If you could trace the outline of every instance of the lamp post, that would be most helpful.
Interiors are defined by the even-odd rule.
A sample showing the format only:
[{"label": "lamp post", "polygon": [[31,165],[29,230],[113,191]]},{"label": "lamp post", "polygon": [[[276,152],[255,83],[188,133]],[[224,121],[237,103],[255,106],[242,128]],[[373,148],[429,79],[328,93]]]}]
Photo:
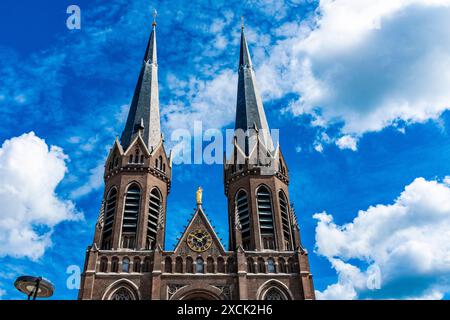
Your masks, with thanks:
[{"label": "lamp post", "polygon": [[45,298],[52,297],[54,290],[54,286],[49,281],[42,278],[43,277],[25,276],[21,276],[16,279],[17,280],[13,283],[17,290],[27,295],[28,300],[36,300],[36,297]]}]

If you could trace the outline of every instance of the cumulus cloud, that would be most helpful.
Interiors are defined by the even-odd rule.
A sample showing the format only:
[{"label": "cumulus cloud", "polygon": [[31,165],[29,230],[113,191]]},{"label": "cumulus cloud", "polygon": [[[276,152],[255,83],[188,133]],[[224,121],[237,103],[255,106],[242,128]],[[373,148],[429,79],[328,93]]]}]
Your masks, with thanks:
[{"label": "cumulus cloud", "polygon": [[269,51],[269,59],[259,68],[262,78],[263,92],[267,97],[279,98],[288,93],[296,93],[300,98],[291,102],[288,109],[296,115],[307,113],[319,116],[324,123],[343,122],[342,134],[362,134],[369,131],[378,131],[399,121],[407,123],[420,122],[438,118],[444,110],[450,108],[450,17],[450,0],[320,0],[316,16],[296,24],[290,22],[280,27],[279,34],[284,35]]},{"label": "cumulus cloud", "polygon": [[32,132],[5,141],[0,149],[0,175],[1,179],[0,188],[0,256],[25,257],[35,260],[40,258],[48,247],[52,245],[51,236],[53,227],[63,221],[70,221],[82,219],[82,213],[78,212],[72,202],[58,197],[55,190],[63,178],[67,170],[65,162],[68,158],[60,147],[54,146],[48,147],[46,143]]},{"label": "cumulus cloud", "polygon": [[357,140],[356,138],[349,135],[346,135],[341,137],[336,141],[336,145],[341,149],[349,149],[355,151],[357,150]]},{"label": "cumulus cloud", "polygon": [[371,206],[365,211],[361,210],[353,221],[341,226],[334,223],[333,217],[325,212],[313,215],[318,221],[316,229],[316,252],[327,258],[338,275],[338,282],[329,286],[322,292],[317,292],[318,297],[324,299],[387,298],[423,299],[427,298],[440,299],[450,290],[450,217],[450,185],[437,181],[428,181],[423,178],[417,178],[403,191],[393,204]]}]

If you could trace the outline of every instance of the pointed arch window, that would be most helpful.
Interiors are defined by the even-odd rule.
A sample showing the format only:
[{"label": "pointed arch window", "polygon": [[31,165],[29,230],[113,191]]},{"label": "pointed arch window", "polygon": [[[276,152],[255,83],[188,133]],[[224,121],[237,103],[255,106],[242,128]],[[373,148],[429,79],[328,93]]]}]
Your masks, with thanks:
[{"label": "pointed arch window", "polygon": [[176,258],[175,271],[177,273],[183,273],[183,261],[182,257],[178,257]]},{"label": "pointed arch window", "polygon": [[133,294],[127,288],[121,287],[112,295],[110,299],[113,300],[121,300],[126,301],[131,300],[135,300],[135,298]]},{"label": "pointed arch window", "polygon": [[149,198],[149,208],[147,226],[147,230],[146,249],[153,250],[155,246],[157,233],[157,228],[162,208],[162,197],[158,189],[154,188],[150,193]]},{"label": "pointed arch window", "polygon": [[250,237],[251,233],[250,228],[250,218],[247,193],[243,190],[241,190],[236,194],[235,201],[235,206],[241,227],[241,231],[243,247],[246,250],[250,250]]},{"label": "pointed arch window", "polygon": [[111,261],[111,272],[118,272],[118,268],[119,260],[117,257],[113,257]]},{"label": "pointed arch window", "polygon": [[152,262],[151,258],[148,257],[144,259],[143,270],[143,272],[150,272],[152,269]]},{"label": "pointed arch window", "polygon": [[107,272],[108,264],[108,259],[106,257],[102,257],[100,261],[100,266],[99,271],[102,272],[106,273]]},{"label": "pointed arch window", "polygon": [[289,209],[286,197],[283,191],[280,191],[279,194],[280,209],[282,224],[283,233],[284,249],[287,250],[292,250],[292,242],[291,231],[289,215]]},{"label": "pointed arch window", "polygon": [[122,261],[122,272],[128,273],[129,271],[130,264],[130,260],[128,258],[124,258]]},{"label": "pointed arch window", "polygon": [[110,250],[112,246],[112,233],[114,222],[116,208],[117,196],[117,190],[114,186],[108,193],[107,195],[105,207],[104,218],[103,231],[101,249],[106,250]]},{"label": "pointed arch window", "polygon": [[220,273],[225,273],[225,266],[224,259],[222,257],[218,257],[217,262],[217,272]]},{"label": "pointed arch window", "polygon": [[135,257],[133,261],[133,272],[135,272],[139,273],[141,270],[141,259],[139,257]]},{"label": "pointed arch window", "polygon": [[263,258],[258,258],[257,263],[258,267],[258,271],[259,273],[263,273],[267,272],[265,270],[265,262]]},{"label": "pointed arch window", "polygon": [[204,262],[202,258],[200,257],[199,256],[196,260],[196,273],[204,273]]},{"label": "pointed arch window", "polygon": [[140,196],[141,192],[139,186],[133,183],[128,189],[125,198],[125,202],[123,219],[122,230],[122,248],[134,249],[136,245],[136,237],[138,221],[138,217],[140,205]]},{"label": "pointed arch window", "polygon": [[207,273],[213,273],[215,272],[214,263],[214,259],[212,257],[208,257],[207,260]]},{"label": "pointed arch window", "polygon": [[187,257],[186,260],[186,273],[193,273],[194,269],[193,271],[193,259],[191,257]]},{"label": "pointed arch window", "polygon": [[234,260],[232,257],[229,257],[227,260],[227,272],[230,273],[235,273],[236,271]]},{"label": "pointed arch window", "polygon": [[272,199],[271,194],[267,187],[262,186],[257,189],[257,204],[258,214],[262,244],[264,249],[275,249],[274,219],[273,216]]},{"label": "pointed arch window", "polygon": [[172,259],[170,257],[166,257],[165,260],[164,265],[165,263],[165,272],[168,273],[172,273]]},{"label": "pointed arch window", "polygon": [[274,273],[276,272],[275,261],[271,258],[269,258],[267,262],[267,267],[268,273]]},{"label": "pointed arch window", "polygon": [[248,258],[247,259],[247,272],[250,273],[255,273],[255,269],[254,260],[250,257]]},{"label": "pointed arch window", "polygon": [[279,258],[278,260],[279,272],[282,273],[286,273],[286,263],[284,259],[283,258]]},{"label": "pointed arch window", "polygon": [[268,290],[267,291],[265,295],[264,300],[287,300],[286,296],[277,288],[273,287]]}]

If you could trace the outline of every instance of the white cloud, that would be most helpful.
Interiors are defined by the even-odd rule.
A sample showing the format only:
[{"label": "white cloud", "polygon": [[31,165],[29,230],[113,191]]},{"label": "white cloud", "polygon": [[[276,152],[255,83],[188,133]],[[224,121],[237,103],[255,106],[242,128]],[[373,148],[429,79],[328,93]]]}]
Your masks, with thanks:
[{"label": "white cloud", "polygon": [[349,135],[344,135],[346,136],[343,136],[336,141],[336,145],[341,149],[350,149],[354,151],[358,150],[357,149],[357,140],[356,138]]},{"label": "white cloud", "polygon": [[97,166],[93,168],[89,171],[89,175],[86,183],[72,191],[71,193],[71,197],[75,198],[79,198],[86,195],[95,190],[96,190],[100,189],[103,185],[104,164],[102,162],[97,165]]},{"label": "white cloud", "polygon": [[6,291],[0,288],[0,301],[5,294],[6,296]]},{"label": "white cloud", "polygon": [[278,99],[288,93],[297,93],[301,98],[291,103],[288,108],[295,114],[309,113],[314,115],[319,107],[322,120],[327,123],[344,120],[343,134],[362,134],[369,131],[377,131],[400,120],[408,123],[425,121],[438,118],[443,111],[450,108],[450,30],[450,0],[320,0],[318,14],[313,18],[294,24],[290,22],[280,27],[278,34],[287,35],[270,48],[269,58],[258,68],[257,75],[268,78],[260,81],[265,96]]},{"label": "white cloud", "polygon": [[[422,178],[417,178],[403,191],[393,204],[371,206],[365,211],[359,211],[357,217],[350,223],[340,226],[334,223],[332,216],[324,212],[313,215],[318,221],[316,229],[316,245],[317,253],[326,257],[338,274],[338,282],[318,293],[318,297],[323,298],[442,298],[445,292],[450,292],[450,215],[450,186],[436,181],[428,181]],[[369,289],[368,283],[374,280],[379,281],[379,290]],[[380,270],[375,279],[373,270]],[[369,267],[363,271],[363,265]]]},{"label": "white cloud", "polygon": [[[177,103],[173,102],[161,110],[166,118],[165,125],[169,132],[171,132],[176,129],[192,129],[194,121],[202,120],[204,129],[211,128],[221,128],[225,125],[230,123],[234,120],[235,114],[235,109],[237,85],[237,76],[235,72],[229,69],[225,69],[214,78],[206,80],[192,78],[187,82],[181,81],[171,76],[171,84],[184,84],[184,90],[178,91],[179,95],[177,101]],[[189,108],[179,102],[183,99],[189,102]]]},{"label": "white cloud", "polygon": [[82,219],[82,214],[78,212],[72,202],[58,197],[55,190],[67,171],[65,162],[68,158],[58,146],[49,146],[32,132],[5,141],[0,149],[0,205],[1,209],[0,214],[0,256],[26,257],[35,260],[41,257],[47,248],[52,244],[51,239],[52,227],[63,221]]}]

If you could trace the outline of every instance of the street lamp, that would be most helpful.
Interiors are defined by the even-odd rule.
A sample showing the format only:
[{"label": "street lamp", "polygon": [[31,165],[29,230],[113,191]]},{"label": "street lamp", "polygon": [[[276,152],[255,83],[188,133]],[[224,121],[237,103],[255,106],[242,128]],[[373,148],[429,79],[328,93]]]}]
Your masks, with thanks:
[{"label": "street lamp", "polygon": [[34,300],[38,297],[47,298],[52,296],[54,291],[54,287],[49,281],[42,278],[43,277],[25,276],[19,276],[14,283],[14,286],[21,292],[27,295],[28,300]]}]

